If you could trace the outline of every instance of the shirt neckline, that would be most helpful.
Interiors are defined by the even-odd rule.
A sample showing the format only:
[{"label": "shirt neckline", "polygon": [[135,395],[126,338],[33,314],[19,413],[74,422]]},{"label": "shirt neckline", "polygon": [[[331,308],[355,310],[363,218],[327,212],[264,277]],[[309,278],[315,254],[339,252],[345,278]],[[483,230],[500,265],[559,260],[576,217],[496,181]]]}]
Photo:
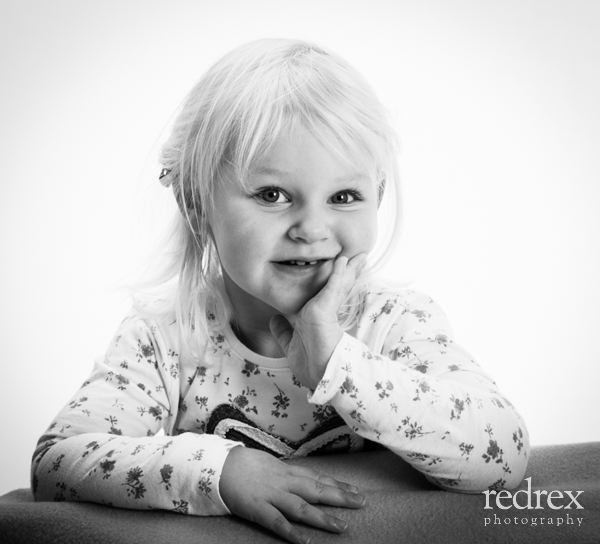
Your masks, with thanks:
[{"label": "shirt neckline", "polygon": [[228,323],[223,331],[227,342],[232,349],[243,359],[262,367],[274,369],[289,369],[287,358],[271,358],[255,353],[242,343],[237,337]]}]

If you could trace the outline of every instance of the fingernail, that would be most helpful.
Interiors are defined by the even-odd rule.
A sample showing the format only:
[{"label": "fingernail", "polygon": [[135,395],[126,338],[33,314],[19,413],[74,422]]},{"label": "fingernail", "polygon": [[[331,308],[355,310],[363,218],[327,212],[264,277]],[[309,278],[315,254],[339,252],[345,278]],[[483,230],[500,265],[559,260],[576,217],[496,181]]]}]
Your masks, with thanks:
[{"label": "fingernail", "polygon": [[358,492],[358,488],[352,485],[348,485],[348,491],[355,494]]},{"label": "fingernail", "polygon": [[298,544],[309,544],[310,542],[310,538],[309,536],[299,532],[300,531],[294,531],[294,538]]},{"label": "fingernail", "polygon": [[345,531],[347,528],[348,524],[346,521],[339,519],[335,519],[333,520],[333,524],[338,530],[343,531]]},{"label": "fingernail", "polygon": [[354,495],[353,499],[352,499],[355,504],[360,506],[364,505],[366,501],[366,497],[357,493],[357,494]]}]

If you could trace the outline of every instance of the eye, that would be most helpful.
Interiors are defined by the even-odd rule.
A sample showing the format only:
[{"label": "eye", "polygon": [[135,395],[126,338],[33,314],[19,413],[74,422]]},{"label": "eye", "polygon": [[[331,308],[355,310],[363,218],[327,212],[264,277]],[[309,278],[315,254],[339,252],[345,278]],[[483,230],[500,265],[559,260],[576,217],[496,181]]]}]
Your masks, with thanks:
[{"label": "eye", "polygon": [[362,200],[359,193],[356,191],[350,190],[342,191],[332,196],[331,200],[333,204],[348,204],[358,200]]},{"label": "eye", "polygon": [[267,187],[255,193],[254,197],[263,202],[271,204],[278,203],[284,203],[289,201],[284,194],[278,188],[272,187]]}]

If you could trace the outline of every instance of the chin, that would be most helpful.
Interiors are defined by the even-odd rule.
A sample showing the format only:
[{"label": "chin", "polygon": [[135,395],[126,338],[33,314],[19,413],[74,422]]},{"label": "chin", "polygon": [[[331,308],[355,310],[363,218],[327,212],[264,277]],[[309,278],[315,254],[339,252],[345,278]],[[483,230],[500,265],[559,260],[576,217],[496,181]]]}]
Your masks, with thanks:
[{"label": "chin", "polygon": [[272,306],[279,312],[284,315],[297,315],[301,311],[304,306],[314,295],[309,296],[304,296],[296,298],[291,298],[286,300],[280,301]]},{"label": "chin", "polygon": [[296,289],[288,287],[287,289],[278,289],[269,293],[265,293],[266,297],[261,299],[278,312],[284,315],[296,315],[301,311],[305,304],[315,297],[321,290],[323,285],[303,286],[295,285]]},{"label": "chin", "polygon": [[304,302],[300,303],[295,304],[291,303],[284,304],[280,304],[275,307],[276,310],[283,315],[288,316],[294,316],[298,314],[304,306]]}]

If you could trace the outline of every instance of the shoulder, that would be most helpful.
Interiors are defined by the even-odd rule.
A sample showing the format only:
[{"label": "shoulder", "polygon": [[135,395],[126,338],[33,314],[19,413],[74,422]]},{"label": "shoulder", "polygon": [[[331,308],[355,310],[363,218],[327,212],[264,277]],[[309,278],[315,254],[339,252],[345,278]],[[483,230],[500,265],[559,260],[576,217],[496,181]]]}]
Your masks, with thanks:
[{"label": "shoulder", "polygon": [[131,325],[150,337],[150,341],[160,349],[162,353],[177,354],[182,361],[195,360],[202,357],[208,346],[218,347],[219,339],[223,338],[223,328],[216,323],[212,323],[209,315],[206,322],[195,320],[193,316],[186,319],[181,319],[181,314],[177,309],[176,299],[170,297],[136,296],[131,310],[125,321],[130,321]]},{"label": "shoulder", "polygon": [[407,288],[402,285],[395,285],[391,282],[387,280],[374,279],[367,284],[365,292],[364,303],[363,319],[369,315],[385,314],[390,315],[412,313],[420,317],[425,317],[429,314],[436,314],[443,313],[435,301],[428,295],[418,290]]},{"label": "shoulder", "polygon": [[177,331],[175,315],[173,311],[169,308],[168,302],[162,299],[149,297],[133,296],[132,307],[122,321],[117,332],[118,338],[136,338],[141,342],[162,343],[166,342],[170,344],[177,342]]},{"label": "shoulder", "polygon": [[448,342],[454,337],[453,332],[445,314],[438,304],[428,295],[420,291],[376,279],[369,282],[364,293],[363,305],[358,324],[358,335],[367,345],[380,346],[400,338],[407,340],[412,339],[430,339],[445,338]]}]

